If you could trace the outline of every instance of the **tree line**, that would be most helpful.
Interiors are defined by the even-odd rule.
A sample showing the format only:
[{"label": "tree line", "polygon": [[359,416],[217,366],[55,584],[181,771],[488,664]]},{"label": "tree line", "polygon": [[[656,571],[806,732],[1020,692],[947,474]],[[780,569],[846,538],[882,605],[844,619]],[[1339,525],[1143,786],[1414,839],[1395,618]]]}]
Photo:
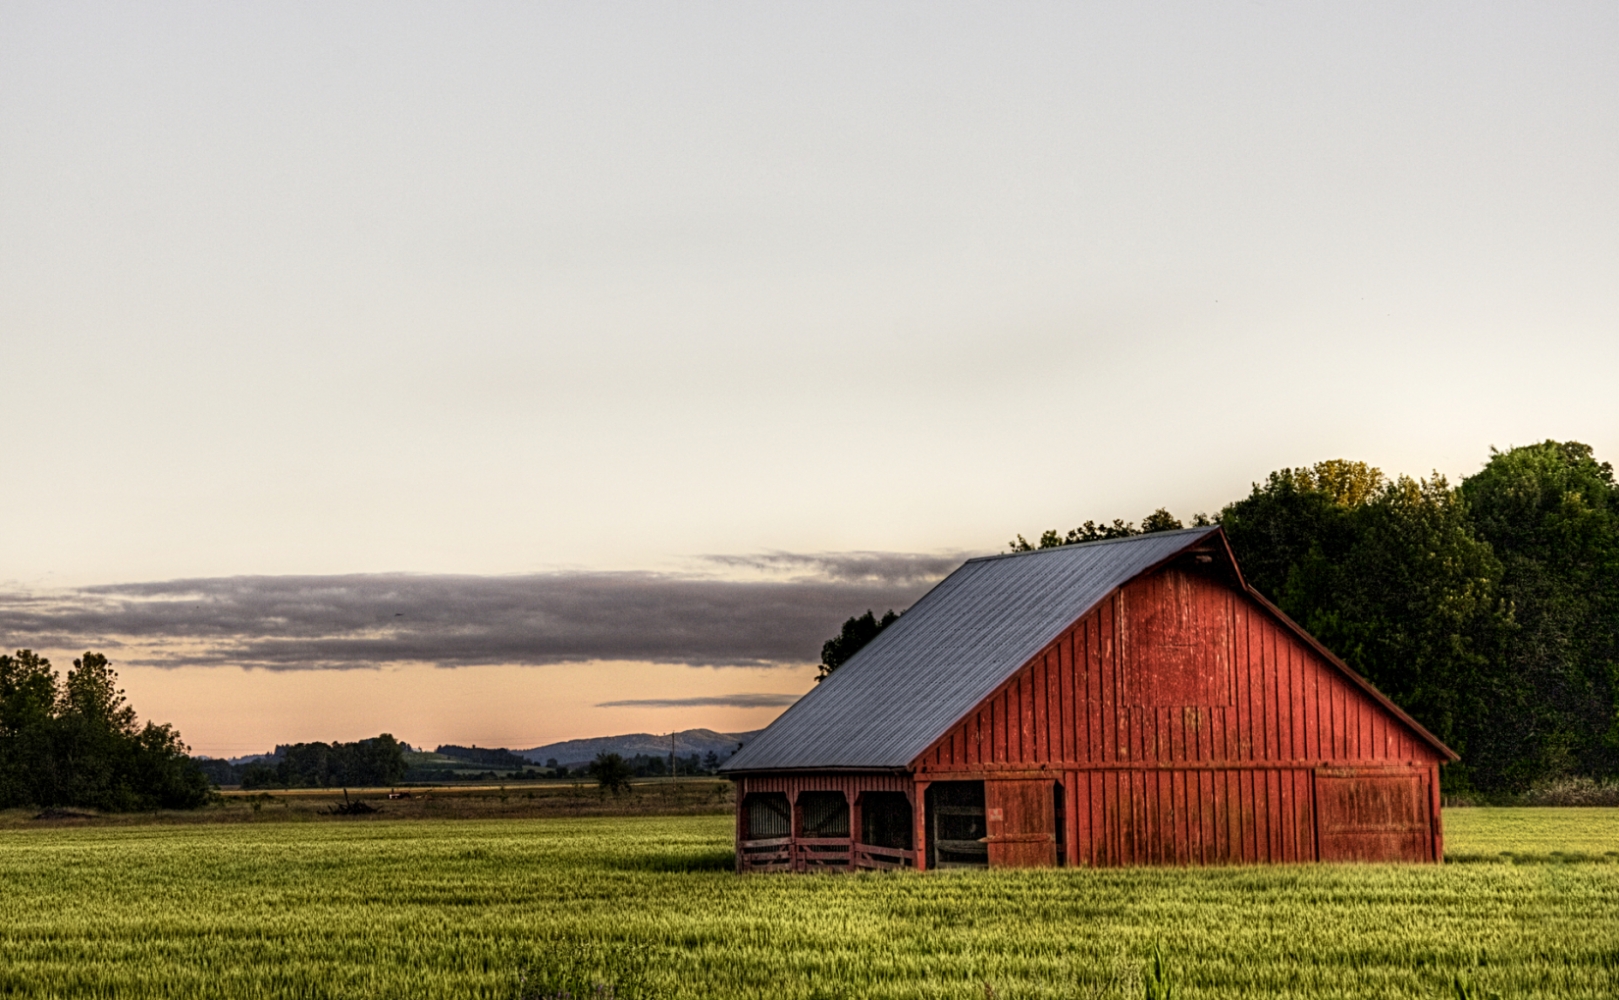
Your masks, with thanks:
[{"label": "tree line", "polygon": [[384,733],[376,737],[352,742],[310,742],[278,747],[278,758],[272,763],[262,761],[249,763],[242,767],[239,779],[242,789],[283,788],[335,788],[392,786],[405,778],[407,767],[402,745],[390,734]]},{"label": "tree line", "polygon": [[74,662],[64,681],[46,658],[25,649],[0,657],[0,808],[77,806],[113,811],[195,808],[209,801],[213,793],[208,779],[188,755],[178,733],[170,726],[149,722],[140,727],[107,657],[89,651]]}]

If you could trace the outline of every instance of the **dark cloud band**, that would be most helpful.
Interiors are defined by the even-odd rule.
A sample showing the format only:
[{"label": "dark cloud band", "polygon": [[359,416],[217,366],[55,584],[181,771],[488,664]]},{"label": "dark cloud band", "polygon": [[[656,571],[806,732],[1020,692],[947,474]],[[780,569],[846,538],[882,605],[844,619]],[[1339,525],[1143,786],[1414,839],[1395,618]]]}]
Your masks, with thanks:
[{"label": "dark cloud band", "polygon": [[247,576],[99,586],[54,593],[0,593],[0,633],[9,647],[67,649],[124,647],[123,662],[166,665],[229,665],[281,669],[369,667],[392,662],[426,662],[444,666],[634,660],[704,665],[769,665],[814,662],[822,642],[851,614],[906,607],[958,562],[959,557],[858,553],[851,555],[796,556],[784,554],[722,562],[767,573],[799,572],[789,579],[739,580],[647,573],[567,573],[496,577],[441,575]]}]

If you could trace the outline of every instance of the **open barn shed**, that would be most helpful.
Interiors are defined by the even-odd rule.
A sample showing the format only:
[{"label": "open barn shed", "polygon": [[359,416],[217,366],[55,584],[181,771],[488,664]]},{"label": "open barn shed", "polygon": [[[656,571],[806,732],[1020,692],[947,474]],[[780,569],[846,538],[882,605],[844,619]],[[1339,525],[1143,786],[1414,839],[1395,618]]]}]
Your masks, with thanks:
[{"label": "open barn shed", "polygon": [[736,784],[737,865],[742,872],[913,868],[1172,865],[1356,860],[1434,862],[1443,857],[1438,768],[1456,755],[1246,583],[1222,531],[1214,526],[969,560],[729,760],[723,768]]}]

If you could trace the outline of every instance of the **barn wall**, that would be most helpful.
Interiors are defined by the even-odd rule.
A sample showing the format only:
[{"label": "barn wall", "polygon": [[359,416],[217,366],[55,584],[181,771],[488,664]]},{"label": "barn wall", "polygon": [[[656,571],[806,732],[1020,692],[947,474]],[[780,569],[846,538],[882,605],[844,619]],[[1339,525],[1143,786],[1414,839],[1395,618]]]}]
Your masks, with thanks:
[{"label": "barn wall", "polygon": [[1172,567],[1131,582],[1078,622],[917,760],[918,779],[1050,777],[1064,785],[1068,857],[1081,864],[1195,863],[1396,858],[1425,861],[1442,856],[1436,803],[1438,754],[1431,746],[1254,600],[1212,574]]}]

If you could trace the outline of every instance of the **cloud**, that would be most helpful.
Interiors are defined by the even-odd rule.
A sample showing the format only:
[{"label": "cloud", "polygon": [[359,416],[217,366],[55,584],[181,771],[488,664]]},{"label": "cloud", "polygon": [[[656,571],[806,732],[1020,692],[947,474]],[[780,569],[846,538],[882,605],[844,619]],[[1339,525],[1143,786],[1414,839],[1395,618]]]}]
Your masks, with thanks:
[{"label": "cloud", "polygon": [[967,556],[960,553],[922,554],[861,551],[857,552],[807,554],[778,552],[742,556],[718,555],[704,557],[710,562],[730,568],[744,568],[770,573],[793,574],[802,578],[817,578],[847,582],[880,583],[899,585],[936,582],[959,565]]},{"label": "cloud", "polygon": [[382,574],[321,576],[244,576],[96,586],[56,592],[0,592],[0,634],[9,648],[122,650],[121,662],[140,665],[231,665],[270,669],[359,668],[406,661],[450,666],[634,660],[716,666],[797,664],[817,661],[821,644],[851,614],[906,608],[959,561],[959,557],[879,553],[772,555],[713,560],[719,564],[794,576],[746,580],[638,572],[587,572],[497,576]]},{"label": "cloud", "polygon": [[732,707],[743,708],[784,707],[795,703],[801,695],[781,693],[740,693],[729,695],[676,698],[626,699],[598,703],[595,707],[601,708],[614,707],[641,707],[664,708],[689,707]]}]

